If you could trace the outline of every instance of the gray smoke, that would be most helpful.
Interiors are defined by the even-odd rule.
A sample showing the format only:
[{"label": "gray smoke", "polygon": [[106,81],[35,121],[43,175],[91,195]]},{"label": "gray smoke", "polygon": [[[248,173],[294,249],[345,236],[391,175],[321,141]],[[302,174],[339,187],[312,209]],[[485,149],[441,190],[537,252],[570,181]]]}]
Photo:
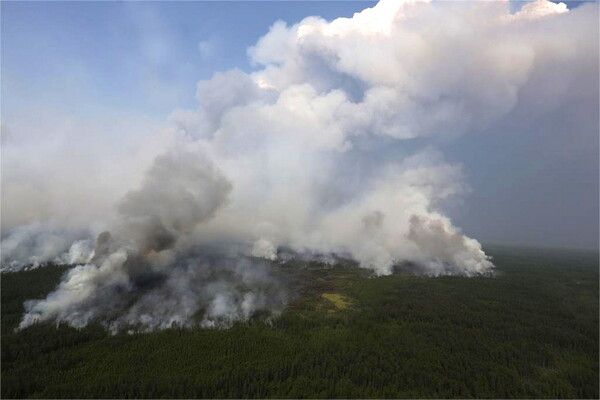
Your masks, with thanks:
[{"label": "gray smoke", "polygon": [[89,254],[89,248],[85,248],[88,242],[84,240],[90,232],[69,230],[60,227],[54,220],[44,222],[36,222],[15,228],[0,244],[0,271],[4,272],[20,270],[24,268],[36,268],[49,262],[54,262],[63,264],[76,264],[82,262],[85,258],[85,254]]},{"label": "gray smoke", "polygon": [[[248,52],[257,69],[250,73],[235,70],[219,73],[198,84],[198,110],[175,110],[163,130],[141,141],[136,157],[105,161],[102,153],[88,159],[101,173],[128,179],[98,179],[89,171],[79,177],[69,164],[67,183],[47,181],[45,191],[11,180],[3,184],[3,210],[9,210],[10,221],[28,221],[27,216],[50,215],[57,221],[65,221],[65,230],[88,229],[97,235],[92,253],[86,250],[92,242],[78,241],[66,254],[66,243],[87,238],[42,236],[38,242],[12,225],[15,233],[2,239],[3,263],[57,258],[84,263],[68,272],[57,289],[44,300],[27,302],[21,328],[38,321],[61,320],[80,327],[99,317],[112,329],[136,325],[143,330],[163,328],[175,323],[182,325],[224,326],[263,310],[277,313],[285,302],[285,291],[265,266],[300,254],[332,260],[345,256],[377,274],[388,274],[403,266],[414,272],[434,276],[446,274],[469,276],[489,273],[494,267],[479,243],[456,228],[444,212],[469,192],[461,165],[446,161],[435,145],[466,133],[491,132],[496,123],[520,108],[531,121],[542,120],[587,87],[578,78],[598,75],[598,39],[589,37],[597,23],[597,4],[568,10],[564,4],[541,0],[527,4],[518,13],[510,13],[508,2],[444,2],[384,0],[352,17],[328,21],[313,16],[291,26],[279,21]],[[193,250],[217,243],[241,256],[209,260]],[[75,188],[67,208],[59,202],[32,202],[27,199],[67,193]],[[15,147],[2,166],[17,165],[23,149]],[[97,224],[99,216],[117,202],[116,215]],[[124,193],[123,187],[140,187],[116,202],[111,195]],[[141,180],[139,170],[147,166],[148,171]],[[263,264],[248,256],[265,259]]]},{"label": "gray smoke", "polygon": [[[285,301],[285,291],[269,273],[264,265],[244,259],[230,259],[220,256],[216,261],[186,255],[187,239],[196,228],[210,219],[225,205],[231,190],[231,185],[223,176],[201,153],[178,149],[159,157],[147,173],[140,189],[128,193],[118,206],[118,219],[112,232],[103,232],[98,236],[88,264],[76,267],[69,271],[57,289],[45,299],[26,303],[26,313],[20,325],[22,329],[34,323],[52,320],[63,321],[80,328],[95,319],[101,319],[113,332],[125,326],[143,330],[198,324],[205,326],[226,326],[237,320],[246,320],[259,310],[279,311]],[[74,243],[69,254],[75,256],[85,252],[84,241]],[[115,320],[107,316],[119,315]]]},{"label": "gray smoke", "polygon": [[246,321],[258,312],[263,311],[270,316],[279,313],[287,300],[287,293],[281,282],[274,278],[269,267],[262,262],[245,258],[231,258],[219,256],[213,260],[203,257],[186,259],[184,264],[171,269],[160,284],[146,292],[138,301],[123,314],[109,324],[112,331],[124,326],[139,326],[143,330],[161,329],[170,327],[174,324],[184,327],[198,325],[205,327],[226,327],[237,321]]}]

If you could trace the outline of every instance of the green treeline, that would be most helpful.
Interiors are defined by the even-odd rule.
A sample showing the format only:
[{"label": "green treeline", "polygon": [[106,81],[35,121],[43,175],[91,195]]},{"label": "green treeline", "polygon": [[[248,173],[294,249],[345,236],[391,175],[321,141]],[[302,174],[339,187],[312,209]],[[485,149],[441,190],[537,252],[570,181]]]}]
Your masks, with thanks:
[{"label": "green treeline", "polygon": [[361,269],[345,266],[325,269],[322,265],[290,266],[286,271],[297,295],[283,314],[267,323],[256,320],[224,330],[196,329],[171,329],[155,333],[108,335],[99,324],[78,331],[64,325],[40,324],[15,334],[25,299],[42,297],[55,286],[66,267],[59,266],[1,275],[2,337],[1,398],[244,398],[248,397],[299,398],[419,398],[598,398],[598,253],[538,252],[497,248],[492,251],[499,272],[494,278],[422,277],[399,275],[373,278]]}]

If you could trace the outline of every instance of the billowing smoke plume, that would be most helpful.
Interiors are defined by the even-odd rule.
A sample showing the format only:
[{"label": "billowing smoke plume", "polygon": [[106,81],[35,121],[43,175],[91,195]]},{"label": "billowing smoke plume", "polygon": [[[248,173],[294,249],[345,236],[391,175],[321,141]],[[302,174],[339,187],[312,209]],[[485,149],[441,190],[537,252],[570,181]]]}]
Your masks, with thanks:
[{"label": "billowing smoke plume", "polygon": [[[442,2],[385,0],[351,17],[328,21],[312,16],[291,27],[279,21],[248,52],[257,69],[252,74],[236,70],[219,73],[198,84],[199,109],[174,111],[166,128],[153,141],[174,149],[161,156],[160,145],[145,146],[145,159],[156,157],[139,189],[128,193],[118,206],[118,214],[98,238],[87,264],[74,268],[45,300],[27,303],[22,328],[36,321],[58,319],[79,327],[101,315],[118,315],[108,322],[113,327],[138,324],[146,330],[191,322],[196,315],[205,326],[246,318],[260,310],[280,310],[285,301],[284,291],[263,266],[244,258],[226,258],[219,263],[192,252],[204,245],[238,246],[249,256],[278,261],[282,247],[304,254],[348,256],[378,274],[390,274],[396,266],[409,263],[421,273],[431,275],[453,274],[469,276],[488,273],[493,266],[477,241],[462,234],[444,214],[444,208],[468,192],[461,166],[446,162],[435,144],[465,133],[484,132],[519,108],[528,109],[527,118],[540,118],[554,110],[580,88],[579,77],[597,73],[597,39],[589,39],[598,17],[584,6],[569,12],[564,5],[538,0],[511,14],[507,2]],[[83,260],[82,241],[69,252]],[[8,188],[10,202],[18,200],[18,192]]]},{"label": "billowing smoke plume", "polygon": [[[214,217],[216,212],[225,205],[231,190],[231,183],[200,153],[177,149],[157,158],[139,189],[128,193],[118,207],[118,217],[112,232],[103,232],[98,236],[88,264],[76,267],[70,270],[57,289],[44,300],[26,302],[26,314],[20,326],[25,328],[35,322],[53,319],[67,322],[76,327],[85,326],[88,322],[101,316],[118,315],[118,318],[105,320],[109,327],[116,330],[123,326],[135,326],[143,330],[169,327],[174,323],[183,327],[196,322],[206,326],[228,324],[239,319],[247,319],[259,309],[278,310],[285,299],[285,293],[261,265],[250,261],[221,258],[217,261],[185,254],[186,241],[195,228]],[[77,254],[83,249],[82,242],[75,242],[69,254]]]}]

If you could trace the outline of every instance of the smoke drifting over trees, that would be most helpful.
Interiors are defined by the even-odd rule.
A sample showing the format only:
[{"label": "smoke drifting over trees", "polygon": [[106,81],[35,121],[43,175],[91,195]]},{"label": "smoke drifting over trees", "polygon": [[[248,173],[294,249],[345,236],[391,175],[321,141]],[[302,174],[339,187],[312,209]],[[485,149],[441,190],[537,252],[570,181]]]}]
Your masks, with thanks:
[{"label": "smoke drifting over trees", "polygon": [[[277,248],[288,247],[299,253],[344,255],[379,274],[389,274],[398,263],[411,262],[425,275],[453,274],[471,276],[490,272],[494,267],[476,240],[463,235],[444,213],[444,208],[469,192],[461,165],[449,163],[435,147],[436,142],[488,128],[516,108],[530,108],[533,119],[559,108],[579,75],[597,73],[597,43],[587,36],[597,17],[593,13],[542,0],[527,5],[512,15],[506,2],[442,2],[386,0],[349,18],[340,18],[330,22],[312,16],[291,27],[279,21],[247,52],[258,68],[250,73],[234,70],[217,73],[209,80],[198,82],[197,94],[200,105],[197,110],[175,110],[160,133],[140,146],[140,159],[149,167],[143,178],[118,201],[113,217],[101,221],[84,217],[91,204],[100,209],[110,209],[111,200],[88,193],[67,212],[49,211],[51,222],[30,221],[29,225],[2,227],[9,233],[2,241],[2,264],[67,260],[84,264],[69,271],[57,289],[44,300],[28,302],[21,328],[43,320],[64,320],[79,327],[100,316],[118,313],[109,326],[138,325],[147,330],[191,323],[191,316],[202,313],[201,325],[218,326],[245,319],[261,310],[278,312],[285,303],[286,291],[259,261],[244,256],[278,260]],[[28,193],[10,180],[2,187],[10,213],[27,213],[19,197]],[[215,244],[233,251],[214,261],[196,253],[194,249]],[[122,161],[119,165],[136,177],[137,167]],[[544,93],[543,102],[520,94]],[[116,182],[114,193],[123,194],[122,182]],[[81,231],[96,239],[81,242]],[[560,81],[551,70],[560,65]],[[137,295],[132,305],[130,293]]]}]

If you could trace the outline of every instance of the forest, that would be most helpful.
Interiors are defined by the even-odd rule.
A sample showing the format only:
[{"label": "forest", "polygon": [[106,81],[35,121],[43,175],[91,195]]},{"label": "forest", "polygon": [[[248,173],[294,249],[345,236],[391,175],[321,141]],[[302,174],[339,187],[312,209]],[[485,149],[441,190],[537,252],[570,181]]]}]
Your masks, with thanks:
[{"label": "forest", "polygon": [[599,398],[599,289],[598,252],[486,246],[497,268],[493,277],[421,277],[402,272],[378,278],[355,266],[341,263],[331,267],[317,262],[290,263],[284,268],[295,296],[281,315],[272,319],[256,318],[228,329],[174,328],[155,332],[111,335],[98,323],[79,330],[60,324],[39,324],[15,333],[26,299],[41,298],[52,290],[68,267],[59,265],[1,274],[1,398]]}]

